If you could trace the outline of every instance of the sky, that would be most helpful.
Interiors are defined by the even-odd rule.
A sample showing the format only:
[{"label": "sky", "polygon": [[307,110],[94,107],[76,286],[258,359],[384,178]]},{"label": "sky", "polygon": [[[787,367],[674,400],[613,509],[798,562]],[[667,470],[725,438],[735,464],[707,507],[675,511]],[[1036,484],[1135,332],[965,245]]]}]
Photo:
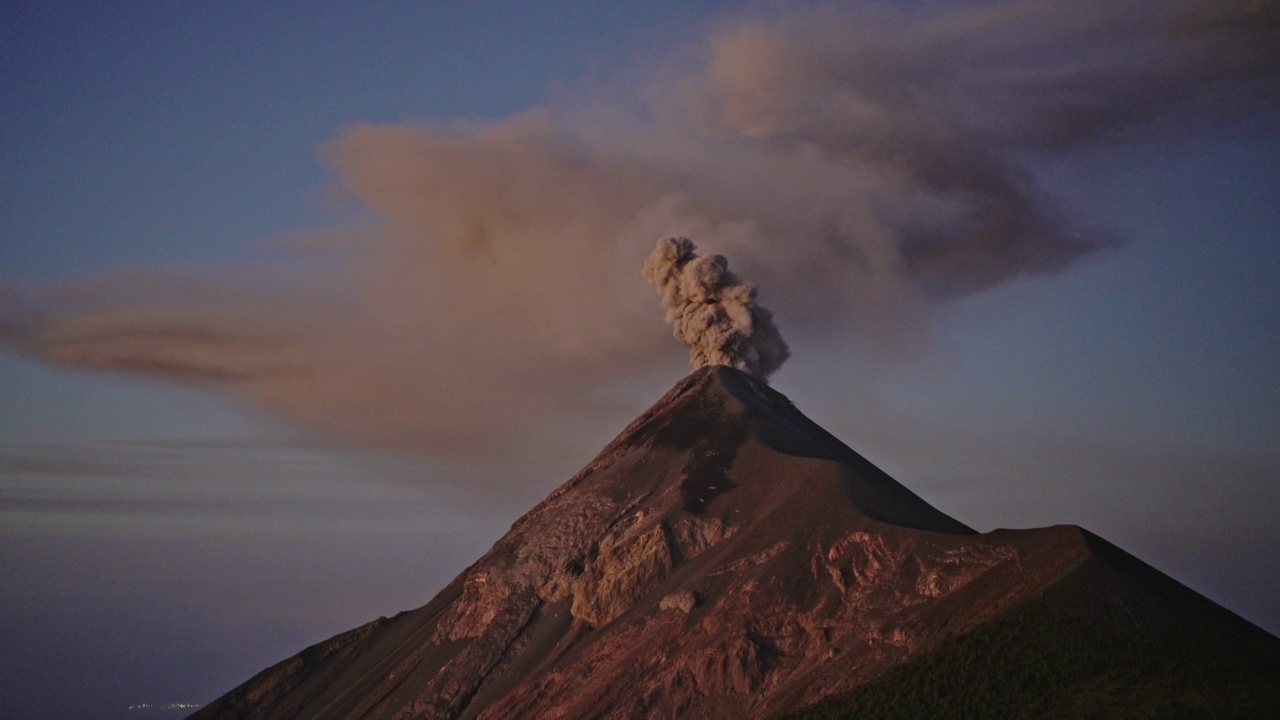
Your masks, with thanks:
[{"label": "sky", "polygon": [[770,381],[810,416],[934,505],[978,530],[1079,523],[1273,633],[1280,633],[1280,341],[1280,143],[1278,17],[1274,2],[1179,2],[899,4],[649,3],[630,8],[581,3],[200,4],[5,3],[0,20],[0,492],[0,715],[38,718],[167,716],[128,705],[207,701],[302,647],[378,617],[421,605],[689,370],[640,267],[659,237],[685,235],[756,286],[791,354]]}]

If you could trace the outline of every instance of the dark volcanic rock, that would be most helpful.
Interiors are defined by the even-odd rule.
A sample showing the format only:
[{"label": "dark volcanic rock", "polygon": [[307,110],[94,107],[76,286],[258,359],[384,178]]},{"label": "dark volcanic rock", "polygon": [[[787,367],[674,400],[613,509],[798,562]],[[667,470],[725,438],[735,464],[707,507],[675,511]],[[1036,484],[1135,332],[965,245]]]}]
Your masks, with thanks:
[{"label": "dark volcanic rock", "polygon": [[[1074,638],[1087,630],[1105,639],[1130,638],[1095,653],[1059,702],[1097,709],[1080,699],[1097,687],[1115,688],[1115,668],[1094,655],[1124,662],[1126,649],[1196,648],[1187,662],[1212,665],[1225,656],[1241,659],[1261,673],[1244,685],[1211,679],[1195,687],[1210,707],[1219,693],[1236,697],[1244,687],[1263,702],[1274,702],[1280,682],[1280,642],[1087,532],[1070,526],[979,534],[936,510],[799,413],[786,398],[746,374],[726,368],[704,368],[686,378],[612,442],[588,466],[514,524],[509,533],[426,606],[347,632],[264,671],[192,716],[204,720],[228,718],[487,718],[772,718],[807,707],[811,717],[840,717],[844,707],[865,708],[904,687],[937,694],[930,658],[986,668],[984,676],[967,682],[997,684],[1011,668],[984,654],[978,664],[966,639],[994,633],[1022,638],[1010,661],[1026,665],[1028,653],[1051,652],[1058,640],[1038,645],[1008,628],[1033,628],[1035,638]],[[1150,673],[1127,683],[1163,682]]]}]

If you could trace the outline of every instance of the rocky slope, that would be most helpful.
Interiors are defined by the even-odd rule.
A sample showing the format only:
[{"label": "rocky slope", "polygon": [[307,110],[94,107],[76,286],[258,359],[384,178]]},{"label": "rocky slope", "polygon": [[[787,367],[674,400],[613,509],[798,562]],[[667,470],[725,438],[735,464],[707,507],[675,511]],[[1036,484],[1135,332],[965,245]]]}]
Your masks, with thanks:
[{"label": "rocky slope", "polygon": [[[603,450],[589,465],[514,524],[510,532],[427,605],[338,635],[270,668],[196,713],[192,718],[354,718],[400,720],[411,718],[770,718],[807,708],[805,717],[839,717],[875,693],[920,681],[920,663],[956,655],[956,643],[1024,617],[1104,619],[1135,631],[1104,656],[1151,648],[1156,636],[1180,647],[1208,648],[1204,663],[1213,665],[1220,650],[1260,670],[1263,685],[1218,683],[1205,692],[1250,692],[1279,677],[1280,642],[1085,531],[1069,526],[978,534],[933,508],[803,416],[786,398],[745,373],[716,366],[690,374]],[[1069,631],[1070,622],[1053,620],[1047,629],[1031,623],[1038,638]]]}]

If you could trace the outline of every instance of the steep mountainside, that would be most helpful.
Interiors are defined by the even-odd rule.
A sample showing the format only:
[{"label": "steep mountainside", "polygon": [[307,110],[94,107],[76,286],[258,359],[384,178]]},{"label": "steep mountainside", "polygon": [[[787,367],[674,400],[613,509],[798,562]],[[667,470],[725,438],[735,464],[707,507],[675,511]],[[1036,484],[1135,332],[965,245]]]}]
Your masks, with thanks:
[{"label": "steep mountainside", "polygon": [[[906,706],[892,699],[899,690],[946,702],[939,688],[956,681],[1003,688],[1002,677],[1033,659],[1097,635],[1104,640],[1064,681],[1054,706],[1137,684],[1175,682],[1181,677],[1135,660],[1179,650],[1181,666],[1204,669],[1196,692],[1210,704],[1245,693],[1273,702],[1280,686],[1280,642],[1086,531],[1070,526],[979,534],[933,508],[802,415],[786,398],[747,374],[717,366],[692,373],[606,447],[589,465],[514,524],[492,549],[422,608],[378,620],[323,642],[269,668],[192,716],[196,718],[492,718],[773,718],[803,709],[807,717],[841,717],[844,713]],[[1213,675],[1227,656],[1258,675]],[[994,633],[1007,662],[974,644]],[[1057,697],[1030,684],[1015,697]],[[969,692],[954,696],[972,704],[996,702]],[[1116,676],[1116,665],[1135,668],[1136,678]],[[956,665],[983,673],[969,678]]]}]

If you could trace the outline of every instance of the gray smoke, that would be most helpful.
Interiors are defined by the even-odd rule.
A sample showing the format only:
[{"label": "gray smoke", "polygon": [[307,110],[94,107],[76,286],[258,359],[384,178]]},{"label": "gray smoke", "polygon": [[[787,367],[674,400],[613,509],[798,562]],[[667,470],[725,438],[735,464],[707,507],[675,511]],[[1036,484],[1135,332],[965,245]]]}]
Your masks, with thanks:
[{"label": "gray smoke", "polygon": [[773,322],[771,312],[756,303],[756,288],[729,271],[727,258],[720,255],[699,256],[692,241],[681,236],[661,239],[644,264],[643,275],[656,289],[666,310],[666,322],[672,325],[675,338],[690,346],[690,363],[694,369],[711,365],[726,365],[766,379],[789,357],[789,350]]}]

